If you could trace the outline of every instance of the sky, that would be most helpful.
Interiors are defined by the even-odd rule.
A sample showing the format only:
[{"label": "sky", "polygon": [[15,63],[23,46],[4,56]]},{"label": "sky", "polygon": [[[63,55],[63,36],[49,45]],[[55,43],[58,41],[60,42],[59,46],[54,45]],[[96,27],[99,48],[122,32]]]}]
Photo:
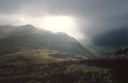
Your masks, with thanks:
[{"label": "sky", "polygon": [[0,0],[0,25],[4,25],[8,24],[11,25],[16,25],[31,24],[35,26],[36,27],[44,28],[44,29],[53,31],[54,32],[64,32],[76,38],[76,39],[80,39],[91,38],[97,35],[98,34],[103,33],[112,29],[115,29],[124,27],[128,27],[128,0]]}]

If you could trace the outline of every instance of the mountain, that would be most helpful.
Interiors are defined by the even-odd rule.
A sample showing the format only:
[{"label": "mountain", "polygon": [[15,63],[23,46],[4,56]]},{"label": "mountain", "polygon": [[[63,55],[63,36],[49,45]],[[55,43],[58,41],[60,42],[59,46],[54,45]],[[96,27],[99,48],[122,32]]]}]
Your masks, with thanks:
[{"label": "mountain", "polygon": [[88,50],[83,46],[74,38],[69,36],[65,33],[57,32],[59,33],[54,33],[50,31],[43,30],[43,29],[41,30],[31,25],[16,26],[6,25],[2,25],[4,26],[0,26],[0,61],[5,62],[12,62],[27,63],[32,62],[36,63],[49,62],[61,61],[76,60],[83,60],[89,58],[94,58],[97,56]]},{"label": "mountain", "polygon": [[108,46],[113,45],[111,46],[115,47],[115,49],[118,49],[116,50],[121,49],[127,46],[128,44],[128,38],[127,40],[128,36],[128,27],[123,27],[121,28],[115,29],[102,34],[100,34],[94,37],[92,40],[94,43],[94,44],[102,46],[106,46],[110,45]]},{"label": "mountain", "polygon": [[90,50],[95,53],[101,55],[108,55],[112,53],[118,51],[116,50],[124,49],[128,47],[128,27],[121,27],[123,28],[119,28],[108,31],[104,33],[99,34],[94,37],[91,39],[81,40],[80,42]]},{"label": "mountain", "polygon": [[81,44],[91,51],[92,52],[96,54],[101,56],[106,55],[108,55],[114,52],[115,51],[117,50],[115,48],[111,48],[113,47],[108,45],[104,46],[105,45],[101,46],[103,45],[97,45],[91,40],[93,39],[82,39],[84,40],[79,40]]},{"label": "mountain", "polygon": [[[4,26],[0,26],[0,83],[128,83],[127,76],[128,78],[128,66],[127,68],[128,60],[128,48],[120,50],[108,56],[106,56],[95,58],[97,56],[91,52],[81,45],[77,40],[72,37],[71,37],[64,33],[55,33],[48,31],[44,30],[40,30],[37,28],[31,25],[15,26],[6,25]],[[99,49],[100,48],[96,45],[90,40],[84,40],[83,43],[86,42],[85,46],[90,47],[87,46],[91,45],[93,51],[94,47],[98,48]],[[91,58],[92,59],[87,59],[87,58]]]}]

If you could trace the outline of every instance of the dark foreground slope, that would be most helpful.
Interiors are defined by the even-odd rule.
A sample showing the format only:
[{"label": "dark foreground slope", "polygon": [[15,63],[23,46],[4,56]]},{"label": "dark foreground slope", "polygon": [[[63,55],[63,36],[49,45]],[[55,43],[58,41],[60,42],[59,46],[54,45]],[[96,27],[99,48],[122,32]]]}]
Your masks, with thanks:
[{"label": "dark foreground slope", "polygon": [[21,63],[27,63],[32,62],[36,63],[49,62],[61,61],[74,60],[81,60],[89,58],[94,58],[95,56],[95,54],[94,54],[81,45],[77,40],[72,37],[71,37],[64,33],[53,33],[49,31],[44,30],[40,30],[31,25],[15,26],[6,25],[4,26],[0,26],[0,60],[3,62],[16,62],[14,61]]},{"label": "dark foreground slope", "polygon": [[128,65],[128,59],[124,58],[118,58],[116,57],[112,59],[113,58],[106,58],[106,57],[103,59],[97,59],[81,61],[71,61],[61,62],[51,63],[39,64],[19,65],[15,65],[1,64],[0,67],[0,83],[128,83],[128,68],[127,63]]},{"label": "dark foreground slope", "polygon": [[47,64],[43,64],[23,65],[1,65],[0,68],[0,82],[3,83],[98,83],[111,83],[112,79],[111,74],[109,69],[100,67],[90,66],[89,66],[84,63],[78,62],[73,62],[69,61],[67,62],[51,63]]}]

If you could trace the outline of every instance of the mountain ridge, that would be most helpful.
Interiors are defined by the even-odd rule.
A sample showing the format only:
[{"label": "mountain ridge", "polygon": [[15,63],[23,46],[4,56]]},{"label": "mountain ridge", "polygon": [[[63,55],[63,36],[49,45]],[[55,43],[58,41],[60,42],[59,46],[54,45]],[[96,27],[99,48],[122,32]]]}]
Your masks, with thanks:
[{"label": "mountain ridge", "polygon": [[[30,59],[28,58],[33,59],[33,60],[38,62],[37,58],[36,60],[34,59],[38,57],[42,57],[42,61],[45,57],[46,60],[43,60],[47,62],[47,59],[55,61],[79,60],[83,60],[88,58],[92,58],[96,57],[95,54],[94,54],[88,50],[83,46],[74,38],[69,36],[65,33],[60,32],[58,33],[54,33],[50,31],[44,30],[40,30],[37,28],[31,25],[13,26],[8,25],[10,26],[8,26],[0,26],[0,32],[2,32],[0,35],[0,43],[1,47],[0,48],[0,52],[1,56],[0,57],[1,59],[5,57],[8,57],[8,60],[6,61],[13,61],[9,58],[12,56],[13,56],[18,59],[20,59],[17,57],[22,57],[23,61],[25,59],[23,58]],[[38,59],[41,61],[41,59],[39,58]],[[13,60],[15,60],[14,57]],[[1,57],[2,55],[2,58]]]}]

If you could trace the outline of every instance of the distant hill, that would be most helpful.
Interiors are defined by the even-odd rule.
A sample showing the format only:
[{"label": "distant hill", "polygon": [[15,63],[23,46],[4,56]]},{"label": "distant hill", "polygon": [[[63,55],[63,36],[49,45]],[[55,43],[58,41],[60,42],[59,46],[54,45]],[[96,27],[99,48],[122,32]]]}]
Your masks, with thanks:
[{"label": "distant hill", "polygon": [[128,27],[121,27],[123,28],[114,29],[101,34],[97,35],[93,38],[91,39],[81,40],[81,43],[85,46],[90,50],[95,53],[101,55],[108,55],[112,53],[118,51],[116,50],[124,49],[128,47]]},{"label": "distant hill", "polygon": [[121,49],[127,46],[128,46],[128,38],[127,40],[128,36],[128,27],[123,27],[121,28],[115,29],[102,34],[100,34],[94,37],[92,40],[94,44],[102,46],[106,46],[110,45],[108,46],[113,45],[111,46],[115,47],[115,49],[118,49],[116,50]]},{"label": "distant hill", "polygon": [[97,56],[88,50],[83,46],[74,38],[69,36],[65,33],[57,32],[59,33],[54,33],[50,31],[42,30],[44,29],[40,30],[39,29],[31,25],[15,26],[7,25],[3,25],[5,26],[0,26],[0,60],[4,62],[9,62],[9,61],[13,62],[18,61],[19,63],[23,63],[34,62],[36,63],[60,61],[75,60],[81,60],[89,58],[94,58]]}]

